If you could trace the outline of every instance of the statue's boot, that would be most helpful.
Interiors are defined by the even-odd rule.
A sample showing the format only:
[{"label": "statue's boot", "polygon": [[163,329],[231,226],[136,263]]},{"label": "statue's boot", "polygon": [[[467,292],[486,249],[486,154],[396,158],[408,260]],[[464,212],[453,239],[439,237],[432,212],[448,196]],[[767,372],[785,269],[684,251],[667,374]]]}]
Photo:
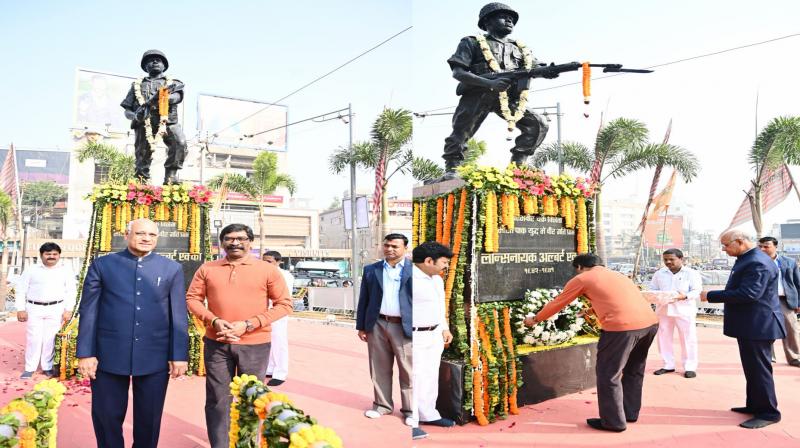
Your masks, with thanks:
[{"label": "statue's boot", "polygon": [[525,165],[528,157],[527,155],[519,154],[513,154],[510,162],[515,164],[520,167],[526,166]]},{"label": "statue's boot", "polygon": [[178,184],[179,180],[177,176],[177,169],[166,169],[165,172],[165,176],[164,183],[165,185],[174,184]]},{"label": "statue's boot", "polygon": [[137,170],[135,173],[135,178],[142,184],[148,184],[149,182],[150,176],[149,172]]},{"label": "statue's boot", "polygon": [[446,160],[445,167],[445,174],[441,177],[436,179],[432,179],[424,182],[425,185],[430,184],[442,182],[447,181],[454,179],[458,177],[456,170],[463,162],[460,160]]}]

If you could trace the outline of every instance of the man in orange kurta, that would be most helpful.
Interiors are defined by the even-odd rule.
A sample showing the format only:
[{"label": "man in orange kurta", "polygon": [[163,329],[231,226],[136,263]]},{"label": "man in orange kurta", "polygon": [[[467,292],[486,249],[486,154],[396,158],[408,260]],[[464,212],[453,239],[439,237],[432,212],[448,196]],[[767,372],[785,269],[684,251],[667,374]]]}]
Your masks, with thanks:
[{"label": "man in orange kurta", "polygon": [[636,422],[639,415],[645,366],[648,351],[658,329],[658,319],[648,303],[643,298],[637,286],[623,274],[610,270],[601,265],[601,259],[593,254],[583,254],[576,256],[572,263],[578,274],[566,284],[562,293],[543,307],[536,316],[530,316],[525,319],[525,325],[534,325],[551,317],[578,297],[583,296],[589,300],[602,328],[597,348],[596,374],[598,403],[600,418],[587,419],[587,424],[596,429],[620,432],[626,430],[626,422]]},{"label": "man in orange kurta", "polygon": [[[232,398],[230,394],[229,385],[234,376],[246,374],[262,377],[267,368],[270,349],[271,323],[293,312],[290,294],[282,275],[277,267],[251,256],[250,247],[255,235],[248,226],[240,224],[230,224],[220,231],[220,242],[226,253],[226,258],[205,263],[197,270],[186,294],[187,305],[190,312],[202,320],[206,327],[204,342],[204,352],[206,375],[206,400],[205,409],[208,437],[212,448],[229,448],[229,415]],[[273,308],[269,308],[269,299],[273,304]]]}]

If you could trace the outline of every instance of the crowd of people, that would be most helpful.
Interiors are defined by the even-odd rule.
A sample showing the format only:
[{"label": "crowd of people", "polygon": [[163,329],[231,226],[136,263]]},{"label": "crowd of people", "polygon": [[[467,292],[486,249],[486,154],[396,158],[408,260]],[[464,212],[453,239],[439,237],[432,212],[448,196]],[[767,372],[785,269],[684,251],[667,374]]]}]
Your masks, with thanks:
[{"label": "crowd of people", "polygon": [[[287,315],[292,312],[291,294],[292,274],[280,268],[281,253],[268,250],[261,260],[251,257],[252,229],[239,223],[226,226],[218,235],[225,257],[201,265],[185,291],[183,271],[178,263],[155,253],[159,228],[149,219],[136,219],[127,226],[127,249],[94,259],[86,272],[79,309],[80,317],[77,345],[78,373],[92,381],[92,421],[99,447],[124,447],[122,428],[131,384],[133,389],[134,441],[137,447],[157,447],[168,380],[187,373],[189,313],[206,325],[204,347],[207,434],[212,448],[228,447],[230,396],[228,385],[235,375],[249,374],[269,378],[268,386],[281,386],[288,376]],[[745,233],[733,230],[719,237],[724,252],[737,259],[725,290],[705,291],[699,273],[685,264],[683,251],[673,248],[662,252],[663,265],[648,284],[648,290],[668,293],[672,299],[651,307],[630,277],[606,268],[595,254],[579,254],[571,261],[576,273],[558,296],[524,321],[528,326],[552,317],[579,296],[588,299],[601,326],[596,365],[599,417],[587,419],[589,427],[618,433],[639,419],[647,356],[653,340],[657,341],[663,364],[652,373],[658,376],[675,372],[678,365],[673,349],[673,333],[678,329],[684,378],[695,378],[700,367],[696,327],[697,301],[725,304],[723,334],[736,338],[747,386],[745,403],[730,410],[752,416],[740,424],[746,428],[760,428],[780,421],[772,369],[775,339],[782,339],[786,360],[791,366],[800,367],[797,314],[800,273],[796,261],[777,253],[778,240],[768,236],[754,242]],[[441,273],[447,270],[453,252],[448,246],[428,241],[414,248],[409,260],[407,236],[391,233],[383,239],[383,259],[364,268],[355,321],[359,339],[366,343],[374,395],[373,404],[363,414],[372,420],[393,413],[393,376],[396,363],[400,387],[400,412],[414,439],[427,437],[421,425],[449,427],[456,423],[436,410],[440,364],[443,350],[452,340],[445,309],[445,293]],[[53,375],[53,341],[61,325],[71,318],[76,293],[74,272],[59,262],[61,248],[52,242],[40,246],[40,263],[27,268],[16,287],[17,320],[26,323],[25,366],[21,378],[30,378],[39,367],[47,375]]]}]

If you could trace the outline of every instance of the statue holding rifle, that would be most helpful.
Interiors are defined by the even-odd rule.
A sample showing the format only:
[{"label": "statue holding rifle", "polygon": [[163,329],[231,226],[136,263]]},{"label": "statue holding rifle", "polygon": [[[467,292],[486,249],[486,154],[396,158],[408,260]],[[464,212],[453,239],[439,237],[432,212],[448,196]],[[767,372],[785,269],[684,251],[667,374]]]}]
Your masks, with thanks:
[{"label": "statue holding rifle", "polygon": [[165,163],[165,173],[164,184],[178,183],[177,172],[182,168],[187,146],[185,137],[178,121],[177,106],[183,99],[184,84],[177,80],[166,77],[165,73],[170,65],[164,53],[158,50],[148,50],[143,55],[140,65],[143,70],[147,72],[148,76],[134,81],[126,97],[121,104],[125,111],[125,116],[131,120],[131,127],[135,132],[135,145],[136,177],[143,181],[149,181],[153,150],[159,139],[163,139],[168,151]]},{"label": "statue holding rifle", "polygon": [[603,67],[605,72],[622,72],[645,73],[650,71],[624,69],[618,64],[583,64],[576,62],[558,65],[540,64],[532,55],[530,49],[520,42],[509,37],[519,18],[519,13],[503,3],[489,3],[480,10],[478,25],[487,34],[464,37],[460,42],[455,52],[448,60],[453,76],[459,83],[456,93],[461,97],[452,120],[452,134],[445,139],[444,154],[446,172],[444,180],[455,178],[455,170],[463,161],[467,142],[477,131],[484,120],[492,112],[502,117],[508,124],[509,132],[516,128],[521,132],[511,150],[511,162],[521,166],[542,142],[547,134],[548,126],[544,119],[527,108],[530,78],[557,78],[561,72],[577,70],[583,66]]}]

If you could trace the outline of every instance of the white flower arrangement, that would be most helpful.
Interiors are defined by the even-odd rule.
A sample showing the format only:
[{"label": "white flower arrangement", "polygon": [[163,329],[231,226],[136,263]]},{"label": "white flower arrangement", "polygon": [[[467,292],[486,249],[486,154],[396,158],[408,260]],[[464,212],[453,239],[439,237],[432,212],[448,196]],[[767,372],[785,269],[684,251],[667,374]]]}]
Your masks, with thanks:
[{"label": "white flower arrangement", "polygon": [[559,312],[550,318],[531,327],[525,326],[523,322],[526,317],[534,315],[561,292],[555,289],[526,290],[525,296],[520,305],[515,307],[513,319],[517,334],[523,343],[534,346],[546,346],[562,344],[574,338],[581,330],[584,323],[583,317],[577,316],[583,307],[580,300],[576,299]]}]

